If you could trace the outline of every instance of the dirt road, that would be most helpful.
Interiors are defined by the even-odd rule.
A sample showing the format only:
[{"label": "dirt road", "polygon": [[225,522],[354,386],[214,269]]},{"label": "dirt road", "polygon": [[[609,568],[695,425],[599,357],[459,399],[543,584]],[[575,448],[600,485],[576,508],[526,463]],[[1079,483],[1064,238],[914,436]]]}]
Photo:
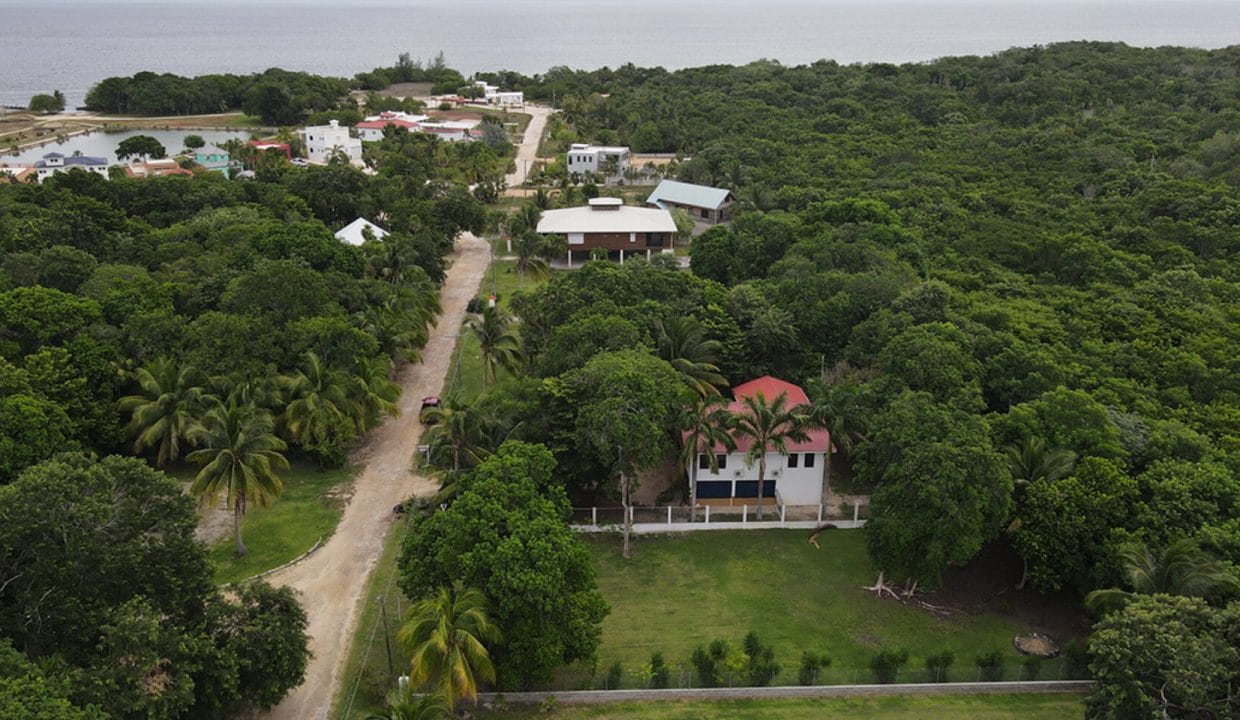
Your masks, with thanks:
[{"label": "dirt road", "polygon": [[523,142],[519,145],[515,161],[515,171],[507,175],[505,179],[508,188],[513,188],[525,181],[528,171],[537,158],[537,150],[545,128],[547,120],[553,110],[540,106],[527,105],[523,110],[532,116],[531,122],[527,127],[523,137]]},{"label": "dirt road", "polygon": [[[333,536],[323,547],[304,561],[268,578],[273,584],[290,586],[301,592],[301,601],[308,616],[313,658],[307,670],[305,682],[266,716],[273,720],[326,720],[341,677],[354,632],[362,593],[371,572],[380,555],[393,506],[412,495],[433,493],[438,487],[432,479],[414,474],[410,468],[422,426],[417,417],[422,397],[440,394],[450,366],[455,337],[463,323],[467,301],[475,295],[489,263],[488,243],[468,233],[459,238],[442,291],[443,312],[419,364],[406,367],[398,380],[403,390],[399,406],[400,414],[375,430],[355,461],[364,466],[357,478],[354,493]],[[537,107],[517,156],[533,157],[549,111]],[[509,176],[509,183],[524,181],[523,163],[517,162],[517,172]]]}]

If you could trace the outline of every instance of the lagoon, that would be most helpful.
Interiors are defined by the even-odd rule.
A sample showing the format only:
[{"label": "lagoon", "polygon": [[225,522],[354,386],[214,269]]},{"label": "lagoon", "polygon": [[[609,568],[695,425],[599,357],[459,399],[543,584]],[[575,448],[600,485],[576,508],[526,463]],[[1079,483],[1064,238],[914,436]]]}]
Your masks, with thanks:
[{"label": "lagoon", "polygon": [[45,154],[54,152],[69,155],[79,151],[82,155],[104,157],[113,163],[117,162],[116,153],[117,145],[127,138],[138,135],[146,135],[154,137],[165,147],[170,155],[183,151],[185,136],[193,134],[201,136],[209,144],[221,144],[232,139],[248,140],[263,133],[247,130],[243,131],[227,130],[154,130],[144,129],[107,132],[102,130],[71,137],[62,142],[52,141],[40,146],[30,147],[16,154],[6,153],[0,155],[0,162],[17,163],[32,163],[42,158]]}]

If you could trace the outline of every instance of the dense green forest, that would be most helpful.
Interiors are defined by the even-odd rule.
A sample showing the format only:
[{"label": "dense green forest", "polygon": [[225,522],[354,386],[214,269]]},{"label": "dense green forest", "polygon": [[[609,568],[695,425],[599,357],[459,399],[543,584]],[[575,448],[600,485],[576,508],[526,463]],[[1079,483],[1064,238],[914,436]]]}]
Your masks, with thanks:
[{"label": "dense green forest", "polygon": [[[519,354],[483,335],[513,376],[456,412],[473,416],[438,435],[456,451],[441,460],[482,457],[506,438],[546,444],[554,453],[558,475],[575,501],[623,497],[635,472],[674,452],[702,417],[689,394],[642,377],[664,377],[674,366],[692,389],[717,369],[720,389],[767,372],[802,383],[811,390],[810,418],[827,425],[855,486],[872,491],[871,521],[865,532],[873,562],[892,582],[931,588],[990,543],[1008,543],[1037,591],[1114,589],[1111,598],[1137,593],[1201,596],[1217,609],[1236,597],[1240,569],[1240,48],[1142,50],[1111,43],[1070,43],[910,65],[783,66],[773,61],[669,71],[631,67],[578,73],[560,67],[533,79],[508,72],[485,76],[548,100],[553,92],[567,128],[576,138],[677,154],[680,180],[730,187],[741,211],[732,225],[713,228],[693,241],[691,275],[640,259],[563,273],[511,304],[520,321]],[[1092,700],[1090,715],[1126,718],[1169,706],[1194,712],[1234,706],[1235,665],[1211,679],[1177,681],[1161,700],[1150,687],[1192,665],[1184,654],[1131,665],[1133,649],[1096,644],[1095,665],[1127,690],[1105,689]],[[1135,605],[1107,618],[1148,632],[1153,605]],[[638,447],[626,409],[653,423],[660,448]],[[1180,628],[1188,645],[1222,618],[1196,608],[1193,629]],[[538,196],[544,208],[577,193],[563,182]],[[1240,644],[1232,638],[1210,652],[1226,666]],[[408,546],[404,565],[418,573],[429,560]],[[596,387],[633,399],[610,406]]]},{"label": "dense green forest", "polygon": [[188,78],[169,73],[140,72],[130,77],[109,77],[92,86],[85,99],[86,108],[98,112],[145,116],[209,114],[240,110],[271,125],[291,125],[306,121],[308,117],[340,109],[356,109],[357,103],[347,97],[351,89],[382,90],[394,83],[426,82],[431,84],[434,93],[453,93],[466,82],[459,72],[446,66],[442,52],[425,65],[403,52],[395,65],[361,73],[351,80],[323,76],[274,68],[250,75],[216,74]]},{"label": "dense green forest", "polygon": [[[273,705],[301,681],[308,657],[304,614],[291,591],[253,583],[224,595],[215,586],[205,547],[195,539],[195,502],[226,500],[235,517],[237,555],[246,553],[239,522],[247,506],[261,506],[280,496],[282,471],[291,459],[338,467],[364,432],[397,407],[396,369],[417,359],[439,312],[439,288],[456,235],[485,228],[489,211],[459,179],[461,157],[481,157],[474,171],[490,179],[508,163],[487,146],[448,148],[435,138],[397,131],[369,150],[372,173],[343,164],[296,169],[280,156],[257,159],[255,179],[230,182],[218,174],[140,179],[67,172],[39,184],[0,184],[0,670],[0,714],[7,718],[222,718]],[[355,248],[332,233],[361,215],[382,221],[392,234]],[[188,490],[159,470],[187,462],[196,475]]]}]

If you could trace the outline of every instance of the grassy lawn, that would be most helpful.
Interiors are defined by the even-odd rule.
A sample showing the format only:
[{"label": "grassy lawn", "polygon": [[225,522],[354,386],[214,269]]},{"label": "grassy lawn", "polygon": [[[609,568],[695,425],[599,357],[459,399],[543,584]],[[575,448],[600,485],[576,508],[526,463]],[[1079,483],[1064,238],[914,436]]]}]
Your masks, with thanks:
[{"label": "grassy lawn", "polygon": [[[795,684],[800,654],[807,650],[828,653],[833,663],[822,677],[822,683],[871,683],[868,663],[878,649],[905,648],[911,656],[900,677],[911,682],[925,680],[924,657],[949,649],[957,655],[950,680],[976,680],[975,657],[996,649],[1004,653],[1007,679],[1018,679],[1021,658],[1012,647],[1013,636],[1029,630],[1018,622],[1014,611],[975,615],[955,614],[946,618],[890,600],[878,600],[862,587],[873,583],[876,575],[865,552],[863,531],[830,531],[819,537],[820,551],[807,543],[805,530],[701,532],[675,536],[637,538],[632,561],[622,560],[619,536],[600,535],[588,537],[598,571],[598,584],[612,611],[603,623],[599,670],[619,661],[624,671],[623,686],[636,687],[634,672],[660,650],[674,673],[686,677],[693,648],[722,638],[737,646],[750,629],[773,647],[782,671],[775,684]],[[1049,661],[1042,667],[1041,679],[1058,679],[1061,671],[1058,661]]]},{"label": "grassy lawn", "polygon": [[[513,293],[519,290],[529,293],[544,285],[547,279],[540,279],[527,274],[522,281],[516,269],[516,260],[495,260],[484,277],[479,288],[478,297],[486,301],[494,289],[499,295],[499,306],[504,309],[509,310]],[[502,240],[496,240],[496,255],[506,253],[506,246]]]},{"label": "grassy lawn", "polygon": [[543,711],[536,705],[513,705],[500,710],[478,712],[479,718],[545,718],[549,720],[703,720],[715,718],[734,720],[819,720],[829,718],[846,718],[850,720],[923,720],[929,718],[967,718],[973,720],[1074,720],[1084,716],[1082,695],[981,695],[752,700],[728,701],[675,701],[594,705],[555,705],[550,711]]},{"label": "grassy lawn", "polygon": [[285,563],[304,553],[321,537],[325,539],[332,534],[343,512],[343,499],[358,468],[319,471],[309,466],[296,465],[283,476],[284,491],[268,508],[249,508],[242,522],[243,538],[249,552],[242,558],[235,557],[235,545],[232,535],[212,545],[208,551],[215,568],[215,582],[222,584],[242,580]]}]

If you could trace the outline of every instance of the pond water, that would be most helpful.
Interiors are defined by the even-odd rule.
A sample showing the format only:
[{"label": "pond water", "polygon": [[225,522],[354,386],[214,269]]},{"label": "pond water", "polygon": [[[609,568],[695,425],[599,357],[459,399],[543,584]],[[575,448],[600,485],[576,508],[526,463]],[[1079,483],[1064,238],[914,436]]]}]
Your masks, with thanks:
[{"label": "pond water", "polygon": [[15,155],[6,152],[0,155],[0,162],[32,163],[40,159],[46,154],[54,152],[70,155],[79,150],[83,155],[103,157],[113,163],[118,162],[116,155],[117,145],[127,138],[138,135],[146,135],[154,137],[165,147],[169,155],[177,154],[184,149],[184,138],[188,135],[199,135],[209,144],[221,144],[231,139],[249,140],[256,134],[253,130],[128,130],[119,132],[98,131],[69,138],[63,142],[51,141],[44,145],[28,148]]}]

